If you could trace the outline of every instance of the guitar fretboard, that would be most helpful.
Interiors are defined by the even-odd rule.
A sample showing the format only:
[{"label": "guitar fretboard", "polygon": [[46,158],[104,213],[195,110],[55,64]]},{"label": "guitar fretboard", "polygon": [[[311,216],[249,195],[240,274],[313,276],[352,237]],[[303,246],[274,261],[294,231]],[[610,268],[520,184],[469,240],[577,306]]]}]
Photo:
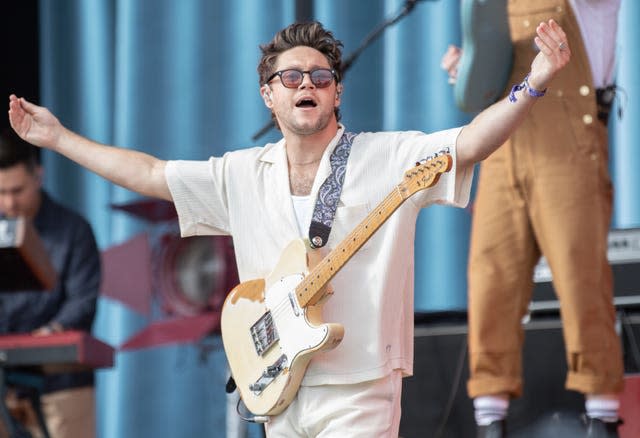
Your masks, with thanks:
[{"label": "guitar fretboard", "polygon": [[428,188],[437,182],[441,174],[451,169],[452,159],[450,155],[444,154],[433,158],[422,163],[418,163],[414,168],[405,173],[405,179],[392,190],[376,208],[353,230],[347,236],[343,241],[316,265],[296,288],[296,293],[299,303],[302,308],[316,301],[316,295],[321,294],[324,287],[351,258],[387,220],[404,201],[418,191]]},{"label": "guitar fretboard", "polygon": [[315,296],[362,246],[406,199],[400,195],[401,188],[399,186],[385,198],[378,207],[369,214],[340,244],[319,262],[297,287],[296,291],[300,306],[305,307]]}]

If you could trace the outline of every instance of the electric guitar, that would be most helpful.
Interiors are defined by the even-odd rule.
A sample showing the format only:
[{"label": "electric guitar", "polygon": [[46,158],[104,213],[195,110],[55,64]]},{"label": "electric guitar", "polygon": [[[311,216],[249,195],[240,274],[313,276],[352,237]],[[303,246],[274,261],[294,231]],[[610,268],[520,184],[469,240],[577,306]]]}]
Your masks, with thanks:
[{"label": "electric guitar", "polygon": [[285,248],[277,265],[267,278],[242,282],[229,293],[222,308],[221,329],[224,347],[231,371],[245,406],[255,415],[265,416],[279,414],[290,404],[296,394],[309,362],[315,353],[335,348],[342,340],[344,333],[343,325],[335,323],[322,323],[322,304],[333,292],[329,284],[330,280],[406,199],[418,192],[436,184],[441,174],[451,169],[452,157],[448,154],[442,154],[421,162],[405,173],[403,179],[369,215],[339,244],[323,258],[320,251],[310,249],[302,239],[294,240]]}]

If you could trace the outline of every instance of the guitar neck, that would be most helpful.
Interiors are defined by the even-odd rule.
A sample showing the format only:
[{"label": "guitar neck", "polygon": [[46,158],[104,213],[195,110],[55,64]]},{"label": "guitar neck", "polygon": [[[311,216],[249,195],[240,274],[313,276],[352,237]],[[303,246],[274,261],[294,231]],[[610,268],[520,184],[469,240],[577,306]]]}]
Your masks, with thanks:
[{"label": "guitar neck", "polygon": [[370,213],[366,217],[353,231],[346,236],[342,242],[319,262],[296,288],[296,292],[300,306],[304,308],[311,302],[315,300],[316,296],[333,277],[369,239],[380,227],[410,195],[401,183]]},{"label": "guitar neck", "polygon": [[441,174],[450,170],[453,162],[451,156],[447,153],[416,163],[415,167],[406,172],[403,181],[395,187],[373,211],[334,249],[316,265],[296,288],[296,293],[299,305],[303,308],[311,304],[315,304],[324,292],[323,288],[363,245],[397,209],[402,203],[416,192],[430,187],[437,183]]}]

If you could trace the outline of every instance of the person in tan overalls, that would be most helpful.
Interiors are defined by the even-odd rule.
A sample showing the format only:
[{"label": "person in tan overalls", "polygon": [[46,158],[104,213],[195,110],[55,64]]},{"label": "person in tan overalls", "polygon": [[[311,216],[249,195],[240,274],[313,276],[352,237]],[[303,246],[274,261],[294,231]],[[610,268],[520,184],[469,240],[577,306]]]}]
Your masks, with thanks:
[{"label": "person in tan overalls", "polygon": [[[586,395],[586,435],[590,437],[617,437],[618,396],[623,386],[623,366],[620,340],[615,330],[611,268],[607,259],[607,239],[612,209],[612,186],[608,172],[608,153],[606,117],[597,110],[596,87],[610,84],[614,50],[616,21],[620,0],[537,0],[508,0],[508,11],[514,55],[510,84],[519,84],[530,70],[530,60],[537,49],[533,41],[537,23],[553,18],[565,29],[573,59],[557,76],[529,116],[506,143],[482,163],[476,199],[474,204],[469,265],[469,334],[470,376],[467,393],[474,399],[479,437],[494,438],[506,436],[505,419],[510,399],[522,395],[522,348],[524,334],[521,321],[527,313],[533,287],[533,270],[542,253],[546,257],[553,273],[553,283],[560,302],[568,370],[565,387]],[[611,53],[590,57],[586,51],[605,47]],[[582,38],[580,25],[587,25],[592,42]]]}]

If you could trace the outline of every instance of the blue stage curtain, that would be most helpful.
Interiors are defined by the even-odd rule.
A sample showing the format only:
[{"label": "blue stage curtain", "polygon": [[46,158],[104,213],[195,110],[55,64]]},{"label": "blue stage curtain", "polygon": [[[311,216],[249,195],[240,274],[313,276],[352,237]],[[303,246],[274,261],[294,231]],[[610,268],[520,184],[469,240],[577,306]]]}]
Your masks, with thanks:
[{"label": "blue stage curtain", "polygon": [[[242,147],[252,146],[251,136],[270,118],[259,96],[256,67],[259,56],[258,44],[270,40],[276,30],[294,21],[294,0],[279,1],[239,0],[228,2],[204,0],[42,0],[40,4],[42,77],[42,104],[50,108],[69,128],[98,141],[144,151],[165,159],[203,159]],[[219,340],[214,338],[214,346],[180,345],[117,354],[115,368],[98,372],[98,435],[103,438],[148,437],[215,437],[224,434],[226,364]],[[148,227],[146,223],[110,209],[110,205],[139,199],[138,195],[114,186],[59,156],[47,153],[43,158],[47,172],[45,186],[58,198],[84,213],[93,224],[101,249],[122,242]],[[152,317],[141,316],[117,302],[102,298],[94,331],[99,338],[117,346],[143,328],[162,312],[155,308]],[[274,131],[264,140],[278,136]]]},{"label": "blue stage curtain", "polygon": [[640,79],[640,53],[637,43],[640,39],[640,29],[638,25],[640,18],[640,3],[635,1],[623,0],[619,16],[618,51],[617,84],[620,88],[617,94],[613,110],[610,117],[611,161],[611,170],[614,187],[614,202],[613,227],[620,228],[640,227],[640,150],[638,146],[640,142],[640,104],[638,86]]},{"label": "blue stage curtain", "polygon": [[[41,0],[41,103],[52,109],[64,124],[83,135],[105,143],[141,150],[165,159],[200,159],[279,138],[275,129],[257,141],[250,139],[270,118],[259,96],[256,68],[259,57],[258,45],[269,40],[277,30],[295,20],[295,0],[238,0],[231,2],[203,0]],[[453,92],[438,64],[449,43],[460,43],[459,0],[418,1],[413,12],[393,26],[363,52],[346,75],[342,109],[343,121],[351,131],[402,130],[436,131],[468,123],[470,115],[460,112],[453,102]],[[98,389],[99,437],[210,437],[221,436],[224,429],[224,403],[225,361],[217,338],[212,340],[214,346],[182,345],[118,354],[115,369],[99,372]],[[422,213],[418,221],[416,244],[416,310],[423,312],[466,310],[466,270],[470,217],[467,210],[433,206]],[[612,172],[616,186],[615,225],[640,225],[638,186],[638,127],[632,123],[638,114],[636,57],[633,42],[637,41],[638,3],[624,0],[621,20],[619,81],[626,93],[623,120],[613,121]],[[101,249],[119,243],[150,227],[145,222],[111,210],[109,205],[138,199],[137,195],[112,185],[55,154],[45,153],[46,189],[85,214],[94,226]],[[344,54],[351,55],[370,31],[404,7],[404,0],[341,1],[316,0],[312,12],[345,43]],[[101,299],[95,335],[117,346],[158,317],[159,308],[151,318],[136,314],[117,302]]]}]

